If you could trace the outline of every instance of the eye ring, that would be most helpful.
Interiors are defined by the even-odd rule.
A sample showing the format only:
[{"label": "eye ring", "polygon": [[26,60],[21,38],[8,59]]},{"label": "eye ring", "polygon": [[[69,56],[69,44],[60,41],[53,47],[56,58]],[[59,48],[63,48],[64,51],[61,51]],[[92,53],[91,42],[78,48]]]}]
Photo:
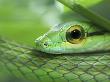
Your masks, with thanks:
[{"label": "eye ring", "polygon": [[75,26],[71,26],[67,31],[66,34],[66,38],[68,42],[73,44],[77,44],[81,42],[82,42],[82,41],[85,37],[85,32],[82,26],[78,25],[73,25]]}]

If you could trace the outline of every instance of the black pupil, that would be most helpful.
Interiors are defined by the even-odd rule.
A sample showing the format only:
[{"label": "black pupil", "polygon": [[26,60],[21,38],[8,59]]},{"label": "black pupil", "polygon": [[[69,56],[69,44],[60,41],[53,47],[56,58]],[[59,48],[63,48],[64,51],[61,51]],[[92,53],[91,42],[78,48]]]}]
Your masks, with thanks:
[{"label": "black pupil", "polygon": [[74,39],[79,39],[81,36],[81,32],[78,30],[77,29],[73,30],[70,34],[70,37]]}]

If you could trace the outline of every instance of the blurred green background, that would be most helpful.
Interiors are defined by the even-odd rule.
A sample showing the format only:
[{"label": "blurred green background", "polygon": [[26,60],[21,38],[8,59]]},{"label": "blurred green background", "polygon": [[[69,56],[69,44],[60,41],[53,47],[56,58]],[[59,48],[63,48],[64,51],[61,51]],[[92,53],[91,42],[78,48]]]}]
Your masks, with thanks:
[{"label": "blurred green background", "polygon": [[[55,0],[0,0],[0,36],[2,36],[8,38],[17,42],[32,46],[34,46],[35,43],[34,42],[36,38],[37,38],[46,32],[52,27],[53,27],[62,22],[66,22],[76,20],[86,20],[86,19],[82,17],[78,14],[73,12],[59,3]],[[109,19],[110,19],[110,5],[109,7],[110,0],[79,0],[80,3],[84,5],[84,6],[89,8],[99,14],[99,13],[103,16]]]}]

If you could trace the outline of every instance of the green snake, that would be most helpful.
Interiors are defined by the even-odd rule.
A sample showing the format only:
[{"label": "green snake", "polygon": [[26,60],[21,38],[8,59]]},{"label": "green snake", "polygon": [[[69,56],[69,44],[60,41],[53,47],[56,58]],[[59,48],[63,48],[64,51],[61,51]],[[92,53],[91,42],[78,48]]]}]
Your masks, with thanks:
[{"label": "green snake", "polygon": [[[29,48],[25,46],[20,45],[16,43],[12,42],[2,39],[0,39],[0,82],[26,82],[76,82],[110,82],[110,43],[109,45],[110,36],[109,38],[110,33],[100,29],[97,29],[96,26],[95,26],[90,23],[86,22],[75,21],[73,22],[72,22],[61,24],[52,29],[48,32],[42,36],[37,39],[36,38],[35,44],[36,42],[36,48]],[[15,77],[17,80],[15,81]]]},{"label": "green snake", "polygon": [[109,39],[110,41],[110,33],[103,30],[100,30],[98,29],[93,25],[89,23],[74,21],[76,22],[72,22],[59,25],[54,28],[42,36],[37,39],[36,42],[37,50],[39,50],[47,53],[56,54],[63,54],[80,53],[90,53],[101,52],[101,53],[105,52],[109,52],[110,48]]}]

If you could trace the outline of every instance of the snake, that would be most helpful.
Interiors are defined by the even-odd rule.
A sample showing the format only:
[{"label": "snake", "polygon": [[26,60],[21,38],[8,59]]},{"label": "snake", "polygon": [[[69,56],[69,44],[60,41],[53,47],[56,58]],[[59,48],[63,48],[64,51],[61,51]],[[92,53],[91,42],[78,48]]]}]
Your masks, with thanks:
[{"label": "snake", "polygon": [[110,42],[109,44],[110,37],[110,33],[105,30],[100,29],[95,25],[89,22],[83,21],[74,21],[72,22],[64,23],[56,26],[48,31],[48,32],[36,39],[35,42],[36,47],[32,48],[9,40],[6,40],[2,38],[0,38],[0,82],[110,82]]},{"label": "snake", "polygon": [[42,51],[43,52],[54,54],[63,54],[80,53],[89,53],[104,52],[108,52],[108,54],[110,49],[109,45],[110,47],[109,41],[110,37],[109,32],[106,32],[106,30],[97,29],[95,26],[89,23],[88,23],[77,21],[73,22],[71,22],[63,24],[61,24],[52,29],[48,32],[42,36],[37,39],[36,39],[35,43],[36,42],[37,49]]}]

